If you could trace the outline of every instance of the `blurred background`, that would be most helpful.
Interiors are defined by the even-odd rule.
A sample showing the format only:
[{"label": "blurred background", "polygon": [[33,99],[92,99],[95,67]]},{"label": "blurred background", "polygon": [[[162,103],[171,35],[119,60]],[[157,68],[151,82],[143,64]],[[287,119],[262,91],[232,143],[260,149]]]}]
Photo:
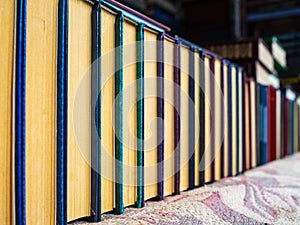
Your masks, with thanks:
[{"label": "blurred background", "polygon": [[282,83],[290,87],[300,93],[300,0],[120,0],[118,1],[133,8],[167,25],[172,29],[171,33],[178,34],[182,37],[192,41],[201,46],[211,44],[223,43],[242,40],[252,38],[276,36],[287,54],[287,69],[282,71],[278,71],[278,75]]}]

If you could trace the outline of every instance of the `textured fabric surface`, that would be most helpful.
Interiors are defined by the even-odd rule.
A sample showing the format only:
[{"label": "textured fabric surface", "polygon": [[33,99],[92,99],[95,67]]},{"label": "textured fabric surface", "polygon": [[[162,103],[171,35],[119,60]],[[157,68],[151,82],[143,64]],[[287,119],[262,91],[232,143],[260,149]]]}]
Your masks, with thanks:
[{"label": "textured fabric surface", "polygon": [[[142,209],[130,208],[126,208],[123,215],[115,215],[107,214],[103,215],[103,222],[97,224],[199,224],[290,224],[300,224],[300,154],[296,154],[284,159],[272,162],[264,166],[253,169],[237,177],[223,179],[218,182],[206,186],[182,193],[181,195],[166,197],[164,201],[156,202],[146,202],[146,206]],[[83,222],[77,222],[77,224],[86,224]]]}]

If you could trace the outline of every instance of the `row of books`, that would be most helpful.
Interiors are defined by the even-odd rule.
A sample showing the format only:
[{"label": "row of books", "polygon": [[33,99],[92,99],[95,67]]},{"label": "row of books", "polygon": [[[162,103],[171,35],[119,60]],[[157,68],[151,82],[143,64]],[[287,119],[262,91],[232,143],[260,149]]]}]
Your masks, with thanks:
[{"label": "row of books", "polygon": [[[31,0],[14,2],[10,1],[0,1],[0,8],[6,9],[0,14],[1,40],[0,64],[1,76],[0,100],[5,107],[1,107],[0,127],[2,164],[0,215],[3,224],[61,224],[80,219],[99,221],[102,213],[111,212],[121,214],[127,206],[143,207],[146,200],[161,200],[166,196],[189,190],[228,176],[234,176],[263,163],[290,153],[298,151],[299,119],[299,103],[291,90],[285,92],[249,78],[243,68],[213,53],[179,37],[168,35],[168,28],[114,1],[50,0],[41,1]],[[284,152],[279,154],[278,142],[284,146]],[[280,117],[281,127],[275,123]],[[272,134],[275,125],[276,139]],[[289,129],[289,133],[284,133],[284,129]]]}]

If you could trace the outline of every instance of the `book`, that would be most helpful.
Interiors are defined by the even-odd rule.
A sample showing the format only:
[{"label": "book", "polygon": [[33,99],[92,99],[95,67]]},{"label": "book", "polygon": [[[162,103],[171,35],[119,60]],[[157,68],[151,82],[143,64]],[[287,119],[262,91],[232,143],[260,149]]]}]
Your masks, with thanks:
[{"label": "book", "polygon": [[193,46],[189,46],[189,72],[188,70],[189,76],[189,104],[188,102],[189,108],[189,129],[188,127],[189,135],[189,141],[188,139],[189,145],[189,189],[194,189],[195,185],[195,133],[195,49]]},{"label": "book", "polygon": [[290,106],[289,100],[285,95],[284,100],[284,132],[284,156],[286,156],[290,154],[290,120],[289,122]]},{"label": "book", "polygon": [[260,129],[261,130],[259,138],[260,138],[259,143],[260,144],[259,151],[259,161],[260,165],[267,163],[268,157],[268,144],[269,146],[268,139],[268,109],[267,105],[268,93],[268,86],[258,84],[259,88],[259,93],[258,91],[259,97],[259,102],[260,124],[258,129]]},{"label": "book", "polygon": [[152,119],[157,117],[157,98],[152,94],[157,92],[157,71],[156,73],[157,67],[156,61],[157,57],[157,32],[151,29],[145,27],[145,47],[144,51],[145,57],[144,68],[145,72],[144,76],[145,82],[151,81],[152,85],[145,85],[144,93],[145,97],[144,102],[144,122],[145,126],[144,135],[145,140],[144,147],[145,154],[144,157],[144,170],[145,200],[147,200],[155,197],[158,195],[157,184],[158,179],[157,174],[157,138],[156,134],[157,126],[157,120]]},{"label": "book", "polygon": [[237,131],[238,139],[238,169],[237,169],[239,174],[243,172],[244,170],[244,159],[245,155],[244,138],[244,123],[243,125],[244,120],[243,116],[244,110],[244,75],[243,68],[239,67],[237,69],[237,76],[238,74],[237,81],[237,102],[238,112],[237,110],[238,118],[238,133]]},{"label": "book", "polygon": [[296,144],[295,151],[298,152],[300,151],[300,140],[299,142],[300,138],[299,140],[300,134],[300,97],[297,97],[296,104],[297,110],[296,108],[296,113],[295,118],[297,118],[297,127],[295,139],[297,140]]},{"label": "book", "polygon": [[278,88],[276,91],[276,159],[280,159],[281,157],[282,144],[280,143],[282,142],[281,139],[283,132],[281,124],[282,107],[281,106],[281,90]]},{"label": "book", "polygon": [[164,124],[165,137],[164,140],[164,158],[165,156],[164,165],[164,196],[172,195],[174,192],[174,167],[175,169],[174,161],[175,163],[174,152],[175,147],[174,144],[174,88],[173,84],[174,78],[175,43],[173,39],[165,37],[164,40],[164,113],[165,113]]},{"label": "book", "polygon": [[257,100],[256,95],[256,84],[254,80],[255,79],[249,79],[249,83],[250,107],[250,130],[251,136],[250,134],[251,152],[251,168],[252,168],[256,167],[257,163],[257,135],[256,122],[257,118],[256,103]]},{"label": "book", "polygon": [[232,112],[232,131],[231,135],[232,139],[232,157],[231,166],[232,176],[233,176],[237,175],[238,171],[238,101],[237,103],[238,97],[237,87],[238,81],[237,83],[238,78],[238,74],[237,67],[235,64],[231,64],[231,86],[232,90],[231,92],[231,96],[232,106],[231,104]]},{"label": "book", "polygon": [[114,42],[111,41],[111,38],[115,37],[115,15],[108,10],[101,8],[101,30],[102,34],[101,39],[102,44],[101,45],[101,66],[102,64],[101,73],[101,81],[102,85],[101,96],[101,104],[107,107],[102,107],[101,118],[101,130],[106,132],[102,132],[101,139],[102,150],[101,157],[101,162],[106,162],[101,164],[101,169],[102,173],[101,180],[102,187],[101,188],[101,212],[103,213],[108,212],[113,210],[114,206],[114,182],[112,178],[114,177],[114,164],[112,159],[115,155],[114,150],[114,139],[113,120],[112,116],[113,110],[114,88],[114,77],[112,76],[114,69],[114,55],[112,52],[114,49]]},{"label": "book", "polygon": [[294,152],[298,152],[299,140],[298,141],[299,131],[299,120],[298,122],[299,118],[298,105],[297,99],[294,104]]},{"label": "book", "polygon": [[1,117],[0,120],[0,134],[1,140],[0,147],[1,151],[0,156],[1,171],[3,171],[1,177],[0,188],[0,217],[3,224],[13,224],[14,220],[13,213],[13,175],[14,171],[12,162],[13,160],[13,119],[15,115],[13,108],[13,98],[14,56],[14,34],[15,12],[15,1],[1,1],[0,6],[1,11],[0,18],[0,25],[1,29],[0,42],[1,49],[0,56],[1,57],[0,64],[0,76],[1,80],[0,87],[0,100],[3,104],[0,110]]},{"label": "book", "polygon": [[67,186],[67,221],[71,221],[84,217],[89,217],[91,214],[90,201],[91,203],[91,170],[90,166],[91,140],[91,92],[89,70],[91,62],[91,17],[92,7],[88,2],[72,0],[69,3],[68,34],[68,108],[67,121],[68,125],[67,130],[68,134],[67,141],[68,145],[67,162]]},{"label": "book", "polygon": [[285,131],[286,127],[286,123],[285,125],[286,119],[286,108],[285,110],[286,106],[285,101],[286,101],[285,96],[285,90],[281,87],[281,106],[281,120],[280,125],[282,129],[280,141],[281,141],[281,150],[280,155],[282,159],[285,155],[286,145],[286,135],[287,131]]},{"label": "book", "polygon": [[268,161],[267,159],[268,162],[272,161],[276,159],[276,90],[274,87],[270,86],[268,88],[268,98],[267,102],[268,112]]},{"label": "book", "polygon": [[201,144],[200,137],[200,111],[201,111],[200,107],[201,103],[200,104],[201,99],[200,92],[201,92],[200,79],[202,67],[201,56],[201,50],[197,49],[195,49],[194,64],[195,68],[194,81],[194,88],[195,94],[194,98],[195,118],[195,146],[194,151],[195,159],[194,164],[195,162],[194,170],[194,174],[195,178],[194,183],[195,187],[197,187],[201,185],[200,176],[200,169],[201,171],[200,163],[202,159],[201,149],[200,148]]},{"label": "book", "polygon": [[214,167],[215,165],[214,172],[215,170],[214,176],[214,180],[218,180],[221,179],[221,149],[223,140],[222,137],[225,134],[222,130],[222,115],[224,115],[223,110],[222,100],[221,73],[221,69],[222,64],[221,63],[221,59],[217,58],[215,58],[214,63],[214,80],[215,84],[214,87],[214,98],[215,96],[214,102],[215,106],[214,107],[214,113],[213,117],[215,121],[215,130],[214,145],[214,149],[215,155],[214,153],[215,160]]},{"label": "book", "polygon": [[230,87],[229,82],[230,70],[229,61],[223,59],[222,63],[223,87],[224,107],[224,118],[223,116],[224,124],[224,140],[223,142],[224,150],[222,158],[223,158],[223,165],[222,169],[223,173],[223,177],[225,177],[229,176],[229,169],[230,165],[229,158],[231,150],[230,148],[231,138],[230,132],[231,132],[230,128],[231,124],[230,122],[231,120],[229,112],[231,112],[231,102],[229,96],[229,85]]},{"label": "book", "polygon": [[288,136],[286,136],[285,153],[286,155],[293,154],[294,152],[294,106],[296,98],[296,94],[290,89],[286,89],[285,94],[286,99],[285,102],[285,108],[286,106],[285,113],[285,118],[286,128],[285,128],[288,134]]},{"label": "book", "polygon": [[189,104],[188,100],[189,94],[189,47],[185,45],[181,44],[180,47],[180,59],[181,67],[180,65],[181,72],[180,76],[181,91],[180,114],[180,171],[180,191],[188,190],[189,186],[189,123],[188,119],[189,111]]},{"label": "book", "polygon": [[[233,42],[210,45],[205,46],[210,50],[236,63],[251,61],[255,60],[260,62],[268,71],[272,73],[275,72],[274,67],[274,63],[272,55],[267,45],[262,38],[255,38],[257,39],[252,39]],[[247,67],[245,67],[248,75],[252,76],[253,72],[249,71]]]},{"label": "book", "polygon": [[245,170],[249,170],[251,167],[251,144],[251,128],[250,123],[251,125],[250,108],[250,82],[251,81],[247,80],[245,82],[245,112],[244,110],[245,116]]},{"label": "book", "polygon": [[204,178],[205,176],[205,183],[207,183],[211,182],[213,178],[211,175],[212,175],[211,166],[212,161],[211,158],[212,157],[211,152],[211,147],[212,147],[210,143],[211,141],[211,116],[212,118],[211,111],[211,87],[210,83],[211,81],[210,76],[213,76],[211,75],[210,64],[211,56],[205,54],[204,63],[205,68],[204,69],[204,86],[205,104],[204,109],[205,107],[205,112],[204,116],[205,120],[205,133],[204,131],[205,139],[204,141],[205,145],[204,149],[205,148],[204,152],[205,158],[205,166],[204,164],[205,173]]},{"label": "book", "polygon": [[124,102],[123,106],[124,136],[123,138],[124,152],[124,207],[133,205],[137,202],[137,152],[143,151],[141,149],[137,149],[137,107],[137,85],[136,81],[137,75],[137,53],[136,40],[137,30],[136,23],[128,19],[124,20],[124,28],[123,32],[124,36],[124,73],[123,77],[124,81],[123,87],[124,89],[123,96]]},{"label": "book", "polygon": [[279,71],[286,70],[287,68],[287,55],[286,51],[276,36],[271,36],[273,37],[265,37],[264,39],[267,44],[271,50],[272,55],[274,60],[274,64],[275,70]]},{"label": "book", "polygon": [[[56,78],[56,53],[58,48],[57,43],[57,10],[57,1],[48,1],[44,2],[28,1],[27,6],[26,47],[26,82],[24,86],[26,90],[26,95],[24,103],[26,110],[25,124],[22,125],[25,130],[25,138],[26,146],[24,149],[25,158],[24,177],[26,196],[24,203],[25,217],[22,222],[17,219],[16,223],[22,223],[35,224],[39,223],[48,224],[55,224],[55,207],[56,190],[55,183],[56,153],[55,149],[56,139],[56,87],[57,83]],[[17,208],[15,210],[17,218],[21,210]],[[16,189],[21,184],[16,183]],[[14,176],[21,176],[21,174],[17,174]]]}]

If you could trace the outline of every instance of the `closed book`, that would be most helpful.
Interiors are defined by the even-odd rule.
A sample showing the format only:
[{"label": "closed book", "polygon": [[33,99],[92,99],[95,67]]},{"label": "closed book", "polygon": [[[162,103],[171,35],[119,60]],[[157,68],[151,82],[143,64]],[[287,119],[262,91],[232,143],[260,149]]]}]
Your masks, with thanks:
[{"label": "closed book", "polygon": [[250,114],[250,83],[247,79],[245,82],[245,112],[244,110],[245,116],[245,170],[249,170],[251,167],[251,141],[250,143],[251,137],[251,128],[250,123],[251,125]]},{"label": "closed book", "polygon": [[221,159],[222,161],[221,153],[222,143],[223,141],[222,137],[224,133],[223,132],[222,121],[223,123],[222,116],[224,115],[222,101],[221,74],[221,70],[222,68],[221,59],[217,58],[215,58],[214,67],[214,103],[215,104],[214,109],[214,116],[213,114],[215,127],[214,130],[215,130],[214,137],[214,159],[215,157],[214,164],[215,168],[214,169],[214,180],[217,180],[221,179]]},{"label": "closed book", "polygon": [[[124,176],[123,180],[124,184],[124,207],[134,205],[137,200],[137,180],[141,177],[137,178],[137,168],[137,153],[143,151],[141,144],[139,147],[141,149],[137,149],[137,140],[140,138],[133,138],[137,136],[137,132],[141,132],[137,127],[137,101],[136,103],[137,95],[137,59],[137,47],[136,42],[137,30],[136,23],[130,20],[124,20],[124,44],[124,62],[123,87],[124,91],[123,96],[123,121],[123,126],[124,160]],[[140,201],[138,205],[142,204]]]},{"label": "closed book", "polygon": [[257,113],[256,109],[257,105],[256,103],[257,99],[256,92],[257,91],[255,81],[252,79],[250,79],[249,81],[249,85],[250,105],[250,130],[251,136],[250,134],[251,150],[251,168],[256,167],[257,163],[257,122],[256,124],[257,118]]},{"label": "closed book", "polygon": [[195,118],[195,122],[194,120],[195,126],[195,148],[194,146],[195,159],[194,174],[195,178],[194,183],[195,187],[201,186],[200,185],[200,160],[202,159],[200,147],[201,146],[200,141],[200,103],[201,99],[200,95],[201,89],[200,85],[201,67],[201,53],[199,50],[195,49],[194,64],[195,69],[194,78],[194,88],[195,94],[194,98]]},{"label": "closed book", "polygon": [[[24,123],[26,148],[24,150],[26,162],[24,174],[26,190],[26,198],[24,203],[26,210],[26,220],[21,223],[34,224],[54,224],[55,220],[56,176],[55,178],[56,160],[56,125],[56,88],[57,84],[56,75],[57,68],[56,63],[56,53],[59,48],[57,42],[57,38],[58,34],[57,29],[57,16],[58,10],[57,5],[58,1],[47,1],[43,2],[27,1],[26,60],[26,82],[23,87],[26,88],[26,96],[24,104],[26,109],[25,125]],[[79,207],[77,212],[79,216],[89,215],[89,206],[86,211]],[[86,49],[90,50],[89,45],[83,49],[84,58]],[[20,209],[15,209],[18,214]],[[80,19],[85,20],[84,15]],[[85,195],[84,189],[81,193]],[[73,31],[71,25],[70,30]],[[71,126],[68,128],[73,130]],[[17,189],[19,184],[16,184]],[[84,199],[82,204],[85,204]]]},{"label": "closed book", "polygon": [[[243,61],[247,61],[256,60],[260,62],[269,72],[274,73],[274,61],[270,50],[267,45],[261,37],[256,39],[252,39],[233,42],[226,43],[222,43],[211,45],[205,46],[210,50],[217,53],[223,57],[231,60],[236,63]],[[245,68],[250,77],[253,74],[246,68]]]},{"label": "closed book", "polygon": [[290,112],[289,116],[290,132],[290,144],[289,142],[290,148],[290,154],[294,154],[294,121],[295,123],[294,118],[294,100],[290,100]]},{"label": "closed book", "polygon": [[244,75],[243,68],[239,67],[237,69],[237,112],[238,118],[237,116],[238,130],[237,132],[238,136],[238,162],[237,169],[238,173],[242,173],[244,169],[244,159],[245,155],[244,140],[244,113]]},{"label": "closed book", "polygon": [[209,55],[205,54],[204,63],[205,68],[204,75],[204,83],[205,103],[205,117],[204,115],[205,121],[205,138],[204,142],[205,144],[204,150],[205,149],[204,153],[205,155],[205,166],[204,164],[205,172],[205,183],[208,183],[212,181],[211,170],[211,156],[212,158],[211,151],[211,147],[210,143],[211,135],[211,105],[210,107],[211,101],[211,91],[210,78],[211,74],[210,69],[210,60],[211,60]]},{"label": "closed book", "polygon": [[225,177],[229,176],[229,172],[230,162],[229,163],[230,151],[231,151],[230,146],[231,139],[230,130],[229,114],[231,102],[229,96],[229,86],[231,87],[231,85],[229,85],[230,67],[229,65],[229,61],[223,60],[222,67],[223,65],[222,71],[223,71],[222,75],[223,85],[224,107],[224,115],[223,119],[224,129],[223,153],[222,155],[223,163],[222,172],[223,170],[223,177]]},{"label": "closed book", "polygon": [[285,155],[285,151],[286,147],[285,148],[286,142],[286,131],[285,133],[286,125],[285,123],[286,121],[285,117],[286,113],[285,98],[285,90],[283,89],[281,89],[281,120],[280,124],[282,129],[281,134],[281,150],[280,155],[282,159]]},{"label": "closed book", "polygon": [[157,183],[158,179],[157,172],[157,138],[156,134],[157,126],[157,120],[152,119],[157,117],[157,98],[150,93],[157,93],[157,66],[156,62],[157,56],[157,32],[145,28],[145,34],[144,67],[145,72],[144,76],[145,82],[151,81],[152,85],[145,85],[144,94],[145,96],[149,96],[144,99],[144,120],[145,128],[144,132],[145,140],[152,140],[150,141],[145,141],[144,148],[145,153],[144,156],[144,174],[145,178],[144,182],[145,188],[145,201],[158,196]]},{"label": "closed book", "polygon": [[271,50],[272,55],[274,60],[274,66],[277,71],[284,70],[288,69],[287,68],[287,56],[286,51],[278,39],[274,36],[270,37],[263,38]]},{"label": "closed book", "polygon": [[260,97],[259,102],[259,110],[261,119],[260,120],[260,127],[261,131],[260,138],[260,165],[267,163],[268,157],[268,111],[267,105],[268,93],[268,87],[263,85],[260,85],[260,89],[259,96]]},{"label": "closed book", "polygon": [[232,170],[232,176],[233,176],[237,175],[238,171],[238,144],[238,117],[238,88],[237,90],[238,82],[238,69],[236,65],[232,63],[231,68],[231,73],[232,93],[232,100],[231,98],[232,104],[232,131],[231,135],[232,139],[232,160],[231,164]]},{"label": "closed book", "polygon": [[102,41],[101,48],[101,66],[102,64],[101,73],[101,82],[103,87],[101,90],[101,102],[102,106],[101,119],[101,131],[105,130],[101,136],[102,147],[101,162],[106,162],[101,164],[101,171],[105,172],[105,176],[101,175],[101,181],[102,185],[101,190],[101,212],[103,213],[108,212],[113,210],[114,206],[114,184],[113,179],[109,179],[114,177],[114,164],[112,160],[115,155],[114,148],[114,141],[113,120],[112,116],[113,110],[114,88],[114,84],[115,80],[112,74],[114,70],[114,55],[110,53],[114,48],[114,43],[110,41],[112,37],[115,37],[115,30],[114,26],[115,22],[115,15],[108,10],[102,9],[101,12],[101,29],[102,33],[101,40]]},{"label": "closed book", "polygon": [[281,109],[281,91],[282,90],[278,89],[276,91],[276,159],[280,159],[281,157],[281,137],[283,132],[282,132],[281,119],[282,110]]},{"label": "closed book", "polygon": [[276,90],[274,87],[270,86],[268,88],[268,100],[267,104],[268,110],[268,161],[267,159],[268,162],[272,161],[276,159]]},{"label": "closed book", "polygon": [[15,1],[0,1],[0,7],[3,11],[0,15],[0,28],[1,26],[0,43],[1,48],[0,55],[1,58],[0,63],[0,76],[1,80],[0,87],[0,101],[2,102],[2,106],[0,109],[0,136],[1,140],[0,147],[1,151],[0,156],[0,161],[2,174],[0,184],[1,188],[0,195],[0,217],[3,224],[13,224],[13,188],[12,184],[13,178],[13,171],[14,171],[12,162],[13,158],[13,149],[12,145],[14,140],[12,135],[13,129],[13,119],[14,115],[13,106],[13,82],[14,60],[14,43]]},{"label": "closed book", "polygon": [[91,61],[91,18],[92,6],[86,2],[73,0],[69,1],[68,42],[68,80],[67,84],[68,88],[68,99],[67,130],[68,134],[67,141],[68,145],[67,160],[67,190],[67,221],[71,221],[79,218],[91,216],[91,210],[90,206],[91,198],[91,170],[90,166],[91,140],[91,80],[89,72]]},{"label": "closed book", "polygon": [[300,99],[298,96],[297,101],[297,108],[298,112],[296,116],[298,120],[298,135],[297,137],[298,141],[298,145],[296,151],[298,151],[299,153],[300,149],[300,137],[299,139],[300,135]]},{"label": "closed book", "polygon": [[298,105],[297,101],[295,101],[294,106],[294,152],[298,152],[299,141],[298,139],[299,125],[298,127],[299,121],[298,122],[299,118]]},{"label": "closed book", "polygon": [[189,186],[189,103],[187,99],[189,95],[189,47],[181,44],[180,47],[180,61],[181,67],[180,65],[181,73],[180,81],[181,87],[181,92],[180,113],[180,169],[180,191],[188,190]]},{"label": "closed book", "polygon": [[285,96],[284,98],[284,156],[289,155],[290,153],[290,120],[289,122],[290,107],[289,98],[288,100]]},{"label": "closed book", "polygon": [[198,49],[196,49],[194,54],[195,54],[194,60],[195,72],[195,82],[194,86],[195,90],[195,101],[194,105],[195,109],[195,166],[194,170],[195,176],[195,185],[196,187],[204,185],[203,184],[203,171],[201,166],[201,162],[203,159],[203,147],[204,143],[202,135],[203,135],[203,130],[204,122],[201,120],[205,119],[203,114],[204,110],[203,103],[204,103],[203,96],[203,87],[201,83],[203,79],[204,66],[202,50]]},{"label": "closed book", "polygon": [[165,156],[164,165],[164,196],[172,195],[174,192],[174,167],[175,169],[174,162],[175,162],[174,153],[175,146],[174,139],[174,87],[173,83],[174,77],[175,43],[173,39],[165,37],[164,40],[164,82],[165,80],[164,87],[164,114],[166,115],[164,119],[164,130],[165,134],[164,143],[164,158]]}]

